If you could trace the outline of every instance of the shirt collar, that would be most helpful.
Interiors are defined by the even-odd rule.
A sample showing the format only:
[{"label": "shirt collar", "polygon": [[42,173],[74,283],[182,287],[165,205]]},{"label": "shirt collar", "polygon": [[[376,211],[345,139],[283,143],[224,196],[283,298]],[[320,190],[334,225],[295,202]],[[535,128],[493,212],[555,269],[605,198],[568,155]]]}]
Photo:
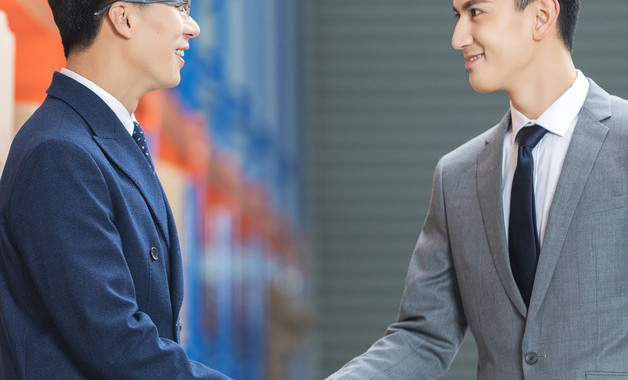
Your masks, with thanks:
[{"label": "shirt collar", "polygon": [[122,103],[113,96],[97,85],[93,82],[79,74],[63,67],[60,72],[65,75],[75,80],[88,88],[98,96],[109,106],[119,119],[131,136],[134,129],[134,122],[136,122],[135,115],[129,113]]},{"label": "shirt collar", "polygon": [[516,136],[519,130],[524,127],[533,124],[538,124],[550,132],[559,136],[564,136],[579,113],[585,101],[589,88],[589,82],[581,71],[577,69],[577,76],[572,86],[559,97],[538,119],[534,120],[529,119],[510,104],[512,124],[512,133],[511,137],[514,145]]}]

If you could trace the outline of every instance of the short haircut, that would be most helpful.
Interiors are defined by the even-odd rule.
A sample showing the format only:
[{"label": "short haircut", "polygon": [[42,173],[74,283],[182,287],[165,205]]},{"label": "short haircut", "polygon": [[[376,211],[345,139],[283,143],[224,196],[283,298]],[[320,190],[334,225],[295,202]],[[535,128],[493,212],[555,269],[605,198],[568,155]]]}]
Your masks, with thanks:
[{"label": "short haircut", "polygon": [[[579,9],[580,7],[579,0],[558,0],[560,7],[560,11],[558,19],[558,28],[560,37],[567,48],[571,51],[573,50],[575,30],[577,22]],[[537,0],[515,0],[515,5],[517,10],[522,10],[532,3]]]},{"label": "short haircut", "polygon": [[[97,35],[108,12],[107,11],[97,16],[93,14],[116,0],[47,0],[52,11],[54,20],[60,33],[66,59],[70,53],[80,51],[89,48],[93,43]],[[137,4],[141,6],[146,4]]]},{"label": "short haircut", "polygon": [[49,5],[53,13],[54,19],[60,34],[66,59],[71,52],[83,50],[91,46],[100,29],[104,15],[96,16],[93,14],[112,0],[48,0]]}]

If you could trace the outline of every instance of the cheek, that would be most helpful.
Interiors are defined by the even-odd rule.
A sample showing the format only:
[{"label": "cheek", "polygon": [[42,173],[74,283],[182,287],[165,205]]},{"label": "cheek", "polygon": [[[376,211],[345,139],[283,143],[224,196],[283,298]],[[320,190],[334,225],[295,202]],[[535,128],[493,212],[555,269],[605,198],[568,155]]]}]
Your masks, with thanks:
[{"label": "cheek", "polygon": [[485,52],[488,63],[489,62],[493,65],[495,65],[494,69],[500,71],[507,71],[509,67],[516,66],[521,54],[525,55],[525,51],[521,51],[517,44],[505,34],[496,33],[489,38],[486,47],[485,45],[486,52]]}]

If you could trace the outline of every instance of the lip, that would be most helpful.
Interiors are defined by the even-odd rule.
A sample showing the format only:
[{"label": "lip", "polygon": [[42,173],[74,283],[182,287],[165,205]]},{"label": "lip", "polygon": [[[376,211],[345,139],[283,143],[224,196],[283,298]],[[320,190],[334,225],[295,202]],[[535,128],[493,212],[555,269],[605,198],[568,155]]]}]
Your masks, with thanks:
[{"label": "lip", "polygon": [[[185,55],[185,51],[189,50],[189,46],[185,46],[187,47],[183,47],[175,49],[175,56],[179,59],[182,64],[185,64],[184,55]],[[176,53],[180,51],[181,51],[181,55],[180,55]]]},{"label": "lip", "polygon": [[484,54],[482,53],[478,54],[469,54],[464,56],[464,57],[466,60],[465,64],[465,68],[469,69],[469,68],[475,64],[481,59],[484,57]]}]

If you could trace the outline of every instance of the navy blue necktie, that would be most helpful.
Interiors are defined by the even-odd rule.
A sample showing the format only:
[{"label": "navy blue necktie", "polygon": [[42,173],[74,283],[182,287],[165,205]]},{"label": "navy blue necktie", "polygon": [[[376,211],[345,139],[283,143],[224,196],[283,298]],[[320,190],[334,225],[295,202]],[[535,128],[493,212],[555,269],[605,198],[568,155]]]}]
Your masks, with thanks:
[{"label": "navy blue necktie", "polygon": [[509,222],[509,252],[512,272],[525,304],[529,306],[540,249],[540,245],[536,225],[535,200],[533,174],[534,164],[532,151],[547,131],[540,126],[534,125],[529,127],[525,127],[520,130],[517,137],[519,143],[517,165],[513,178]]},{"label": "navy blue necktie", "polygon": [[148,145],[143,131],[138,122],[134,122],[133,138],[151,167],[154,171],[154,166],[148,149]]}]

